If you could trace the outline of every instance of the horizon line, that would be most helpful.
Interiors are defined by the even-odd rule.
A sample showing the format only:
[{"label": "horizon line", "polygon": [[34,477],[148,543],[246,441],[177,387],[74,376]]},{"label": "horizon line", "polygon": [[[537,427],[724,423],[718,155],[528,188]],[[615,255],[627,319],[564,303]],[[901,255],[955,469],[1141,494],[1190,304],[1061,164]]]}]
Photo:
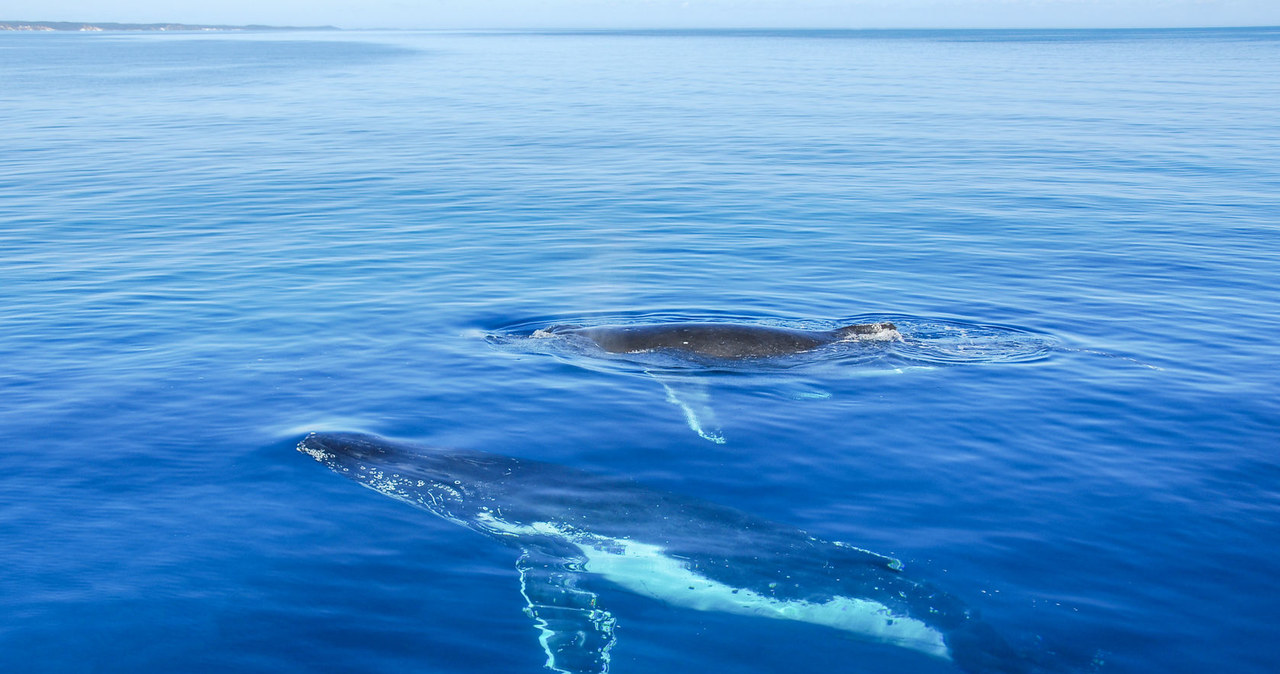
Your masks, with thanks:
[{"label": "horizon line", "polygon": [[1011,31],[1044,30],[1079,31],[1132,30],[1183,30],[1280,29],[1280,24],[1135,25],[1096,26],[1078,25],[1030,25],[1008,26],[975,25],[963,26],[894,25],[880,26],[766,26],[762,25],[614,26],[380,26],[346,27],[338,25],[318,25],[302,26],[255,23],[196,23],[177,21],[148,21],[144,22],[75,20],[18,20],[0,19],[0,24],[37,25],[59,24],[141,26],[180,26],[258,30],[334,30],[351,32],[375,31],[500,32],[660,32],[705,31],[732,32],[765,31],[824,32],[887,31]]}]

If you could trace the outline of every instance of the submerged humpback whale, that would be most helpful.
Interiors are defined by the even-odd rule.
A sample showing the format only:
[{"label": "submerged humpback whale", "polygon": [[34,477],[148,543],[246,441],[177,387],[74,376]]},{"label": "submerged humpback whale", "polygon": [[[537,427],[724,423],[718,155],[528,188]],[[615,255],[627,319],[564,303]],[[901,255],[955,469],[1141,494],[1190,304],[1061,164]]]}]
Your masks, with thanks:
[{"label": "submerged humpback whale", "polygon": [[534,336],[575,335],[585,337],[608,353],[635,353],[664,349],[723,359],[767,358],[805,352],[833,342],[863,340],[870,341],[888,341],[902,338],[892,322],[865,323],[856,324],[825,331],[804,330],[761,325],[717,323],[679,323],[588,327],[572,325],[554,326],[534,332]]},{"label": "submerged humpback whale", "polygon": [[897,560],[835,541],[829,541],[730,508],[640,486],[630,480],[597,475],[557,465],[476,451],[433,449],[356,433],[311,433],[296,448],[357,483],[521,550],[517,566],[521,590],[547,656],[546,668],[562,674],[608,674],[616,618],[601,603],[585,578],[593,574],[629,591],[686,608],[811,623],[950,661],[967,674],[1013,674],[1031,671],[1025,661],[957,599],[903,573]]}]

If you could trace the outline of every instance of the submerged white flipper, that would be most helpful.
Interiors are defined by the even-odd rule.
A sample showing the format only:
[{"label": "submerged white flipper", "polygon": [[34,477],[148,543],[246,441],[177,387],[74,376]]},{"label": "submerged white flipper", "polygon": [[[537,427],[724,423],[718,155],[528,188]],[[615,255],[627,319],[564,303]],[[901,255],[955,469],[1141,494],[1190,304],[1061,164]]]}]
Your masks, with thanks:
[{"label": "submerged white flipper", "polygon": [[540,633],[539,640],[547,657],[545,667],[561,674],[608,674],[610,651],[615,642],[614,632],[615,620],[613,614],[599,608],[597,594],[579,586],[582,573],[564,559],[526,550],[517,563],[521,592],[527,602],[526,613],[533,619]]},{"label": "submerged white flipper", "polygon": [[711,397],[707,385],[698,378],[655,373],[651,371],[645,373],[659,382],[666,391],[668,402],[681,408],[687,423],[691,429],[701,437],[716,444],[722,444],[726,442],[718,423],[713,409],[710,404]]}]

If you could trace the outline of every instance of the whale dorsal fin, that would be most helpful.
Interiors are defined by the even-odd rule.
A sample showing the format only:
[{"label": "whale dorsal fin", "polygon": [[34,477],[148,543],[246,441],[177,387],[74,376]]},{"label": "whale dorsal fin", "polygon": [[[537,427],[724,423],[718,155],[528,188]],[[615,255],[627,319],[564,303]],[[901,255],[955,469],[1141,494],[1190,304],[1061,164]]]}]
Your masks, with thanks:
[{"label": "whale dorsal fin", "polygon": [[864,557],[869,562],[895,572],[901,572],[903,569],[903,564],[899,559],[877,553],[839,541],[830,541],[830,543],[836,547]]},{"label": "whale dorsal fin", "polygon": [[517,563],[522,593],[527,603],[526,612],[534,621],[541,633],[539,640],[547,656],[546,668],[562,674],[608,674],[610,651],[615,642],[614,629],[616,620],[612,614],[599,607],[597,594],[581,586],[584,574],[577,563],[551,551],[527,548]]}]

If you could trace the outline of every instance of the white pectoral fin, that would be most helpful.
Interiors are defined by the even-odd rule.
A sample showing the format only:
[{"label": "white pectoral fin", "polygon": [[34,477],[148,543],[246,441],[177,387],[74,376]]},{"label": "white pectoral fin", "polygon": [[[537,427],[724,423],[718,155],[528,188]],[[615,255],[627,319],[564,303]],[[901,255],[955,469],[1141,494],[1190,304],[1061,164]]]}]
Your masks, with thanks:
[{"label": "white pectoral fin", "polygon": [[580,586],[584,574],[563,558],[534,551],[526,551],[517,562],[522,593],[527,603],[526,613],[533,618],[540,633],[539,640],[547,656],[546,668],[562,674],[608,674],[610,651],[615,642],[614,632],[615,620],[612,614],[598,607],[597,594]]},{"label": "white pectoral fin", "polygon": [[681,409],[690,428],[701,437],[717,444],[724,444],[725,440],[721,432],[713,409],[710,404],[710,394],[706,384],[697,378],[648,371],[647,373],[664,387],[668,402],[677,406]]}]

